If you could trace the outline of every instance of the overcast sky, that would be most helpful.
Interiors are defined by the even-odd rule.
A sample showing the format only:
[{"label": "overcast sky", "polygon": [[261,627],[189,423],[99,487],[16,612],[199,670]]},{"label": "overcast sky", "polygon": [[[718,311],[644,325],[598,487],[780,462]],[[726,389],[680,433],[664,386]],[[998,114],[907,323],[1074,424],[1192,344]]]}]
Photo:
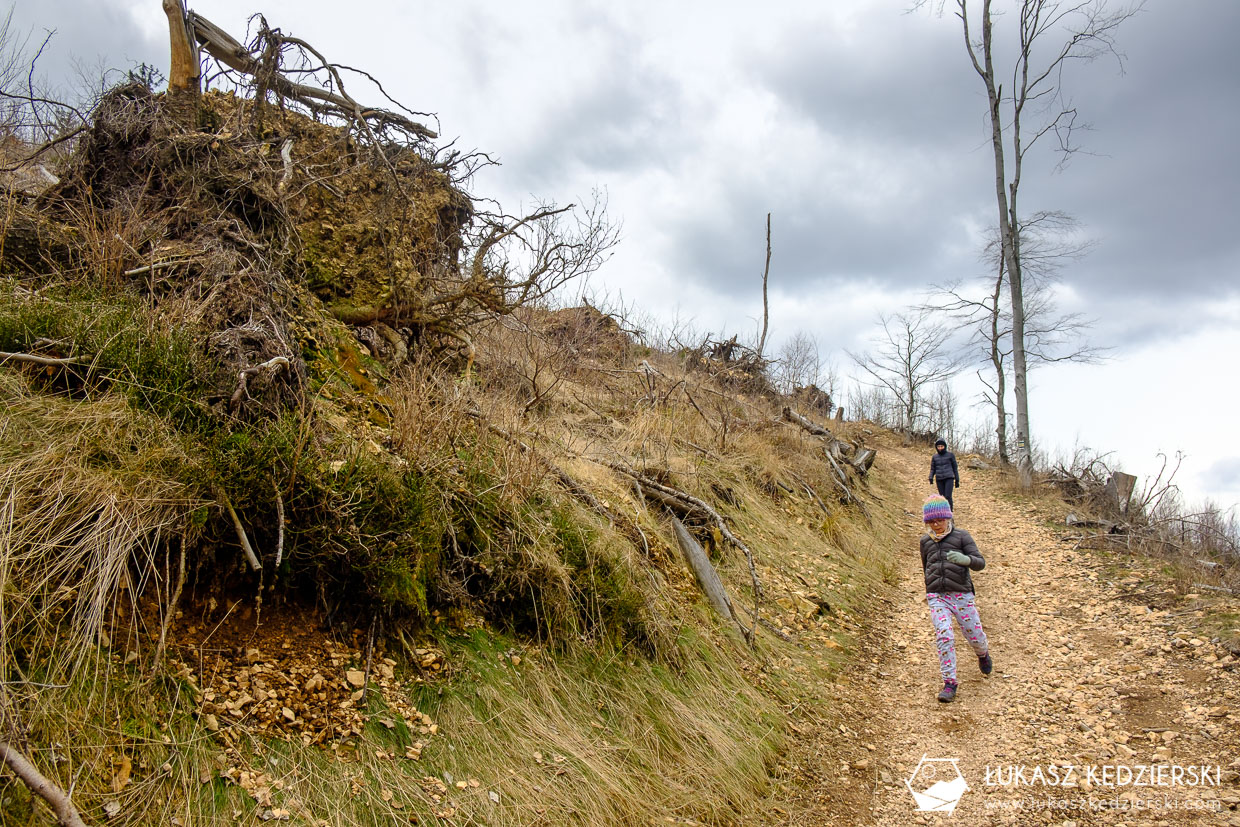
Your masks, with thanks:
[{"label": "overcast sky", "polygon": [[[936,285],[986,276],[978,247],[996,212],[984,92],[968,61],[955,17],[905,13],[909,0],[792,0],[767,4],[713,0],[379,2],[375,0],[199,0],[190,7],[239,37],[255,11],[286,32],[307,39],[334,61],[368,69],[408,107],[437,113],[443,135],[500,159],[473,186],[513,210],[536,199],[579,201],[602,188],[623,228],[623,243],[592,285],[660,319],[692,319],[698,329],[754,336],[760,317],[765,214],[773,213],[772,332],[776,343],[803,330],[848,374],[847,348],[865,350],[879,312],[898,312]],[[1152,0],[1118,32],[1123,65],[1113,58],[1071,66],[1063,85],[1091,130],[1080,137],[1083,150],[1059,173],[1049,153],[1030,156],[1021,195],[1026,210],[1063,210],[1075,216],[1096,247],[1062,272],[1061,305],[1097,318],[1092,339],[1115,350],[1106,365],[1046,367],[1031,376],[1031,418],[1035,441],[1053,455],[1081,445],[1114,454],[1119,466],[1148,474],[1159,451],[1188,454],[1179,480],[1191,498],[1212,497],[1227,507],[1240,501],[1240,446],[1233,431],[1240,403],[1232,361],[1240,354],[1240,232],[1236,229],[1240,157],[1235,146],[1240,118],[1240,1]],[[39,69],[70,87],[76,77],[145,62],[167,71],[167,27],[159,0],[18,0],[13,27],[38,39],[55,30]],[[959,383],[966,403],[978,388]]]}]

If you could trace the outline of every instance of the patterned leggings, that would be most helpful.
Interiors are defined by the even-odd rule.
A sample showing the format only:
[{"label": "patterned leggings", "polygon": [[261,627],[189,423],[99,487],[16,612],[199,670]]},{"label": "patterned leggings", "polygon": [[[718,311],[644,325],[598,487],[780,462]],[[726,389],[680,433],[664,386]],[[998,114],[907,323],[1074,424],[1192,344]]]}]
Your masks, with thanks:
[{"label": "patterned leggings", "polygon": [[928,593],[926,597],[936,634],[936,641],[943,681],[956,682],[956,660],[952,619],[957,621],[974,652],[980,658],[988,653],[988,645],[972,593],[958,592],[954,593]]}]

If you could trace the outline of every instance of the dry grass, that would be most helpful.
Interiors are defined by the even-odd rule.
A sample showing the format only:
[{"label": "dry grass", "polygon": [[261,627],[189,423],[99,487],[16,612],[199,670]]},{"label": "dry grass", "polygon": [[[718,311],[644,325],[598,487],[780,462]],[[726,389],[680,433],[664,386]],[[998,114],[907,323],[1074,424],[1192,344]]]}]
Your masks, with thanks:
[{"label": "dry grass", "polygon": [[[30,655],[55,652],[56,659],[39,663],[45,681],[56,682],[82,664],[110,621],[119,588],[137,595],[152,587],[167,602],[169,584],[161,572],[171,546],[184,539],[191,513],[203,503],[199,495],[182,481],[179,473],[192,462],[158,419],[139,416],[125,403],[113,397],[94,402],[77,402],[30,394],[21,380],[9,374],[3,377],[7,412],[0,424],[0,595],[4,623],[0,643],[0,669],[17,670],[14,646]],[[134,629],[128,645],[137,646],[150,635],[150,629]],[[30,676],[5,671],[5,680],[21,682]]]}]

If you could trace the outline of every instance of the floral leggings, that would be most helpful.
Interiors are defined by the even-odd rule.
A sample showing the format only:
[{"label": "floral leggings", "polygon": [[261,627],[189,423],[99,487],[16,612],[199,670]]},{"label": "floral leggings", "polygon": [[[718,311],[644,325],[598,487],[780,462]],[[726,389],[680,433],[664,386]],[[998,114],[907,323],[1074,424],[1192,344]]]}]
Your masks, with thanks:
[{"label": "floral leggings", "polygon": [[957,592],[953,593],[928,593],[926,597],[935,631],[942,677],[945,682],[956,682],[956,660],[952,619],[956,620],[973,650],[979,658],[988,653],[988,644],[975,603],[974,593]]}]

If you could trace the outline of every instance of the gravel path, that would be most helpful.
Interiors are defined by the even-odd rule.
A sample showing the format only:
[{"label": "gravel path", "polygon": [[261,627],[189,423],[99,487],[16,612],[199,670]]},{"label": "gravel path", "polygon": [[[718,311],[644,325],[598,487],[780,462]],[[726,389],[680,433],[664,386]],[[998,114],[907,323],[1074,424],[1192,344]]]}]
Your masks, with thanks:
[{"label": "gravel path", "polygon": [[[1240,824],[1240,658],[1195,630],[1194,599],[1117,567],[1102,554],[1059,541],[1056,529],[1015,498],[1002,495],[998,475],[966,470],[957,497],[957,525],[972,532],[989,565],[974,576],[978,604],[995,663],[994,675],[984,679],[957,629],[960,691],[954,704],[938,704],[939,671],[917,552],[921,501],[931,493],[921,453],[887,449],[879,458],[906,483],[904,548],[895,603],[876,622],[865,653],[842,691],[835,742],[844,735],[846,753],[825,747],[818,752],[829,765],[818,775],[818,801],[797,814],[797,823],[901,825],[948,822],[946,814],[919,812],[905,780],[921,792],[937,782],[948,784],[944,798],[959,790],[957,769],[967,785],[950,819],[951,824],[1159,825]],[[1124,560],[1125,566],[1151,566]]]}]

